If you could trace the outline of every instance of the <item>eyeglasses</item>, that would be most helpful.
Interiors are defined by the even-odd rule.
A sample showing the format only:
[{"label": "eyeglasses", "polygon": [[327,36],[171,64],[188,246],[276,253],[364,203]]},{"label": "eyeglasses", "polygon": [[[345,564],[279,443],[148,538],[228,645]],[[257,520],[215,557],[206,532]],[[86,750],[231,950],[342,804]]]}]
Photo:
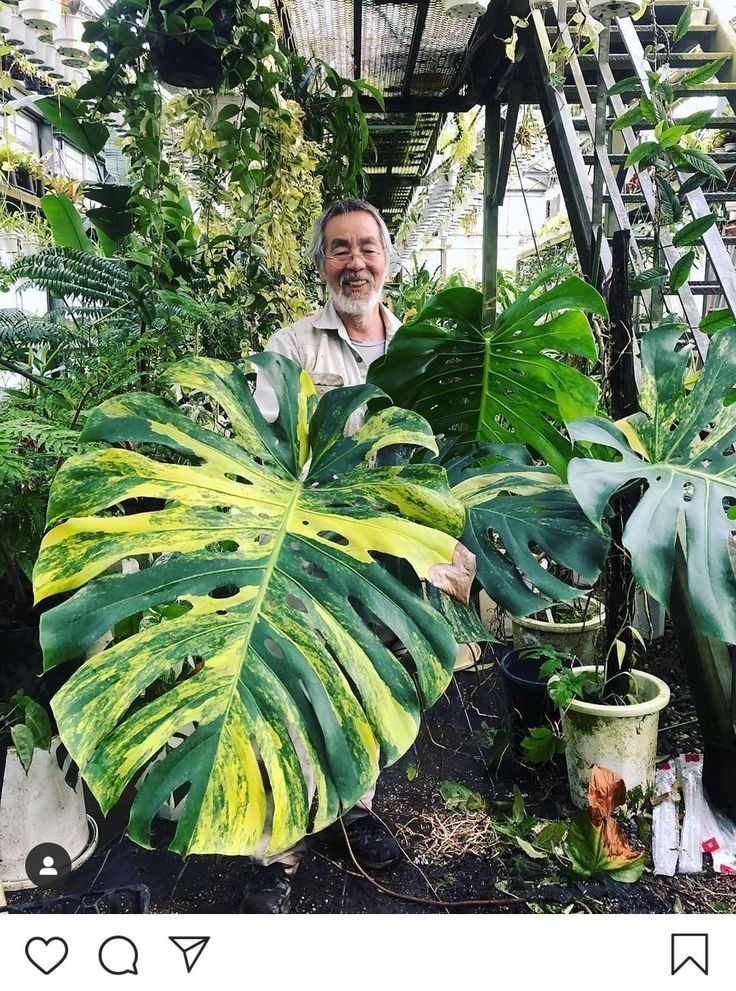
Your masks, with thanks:
[{"label": "eyeglasses", "polygon": [[330,253],[325,253],[326,258],[339,264],[346,264],[353,256],[360,257],[367,263],[377,260],[383,253],[383,249],[367,248],[352,252],[347,249],[338,249]]}]

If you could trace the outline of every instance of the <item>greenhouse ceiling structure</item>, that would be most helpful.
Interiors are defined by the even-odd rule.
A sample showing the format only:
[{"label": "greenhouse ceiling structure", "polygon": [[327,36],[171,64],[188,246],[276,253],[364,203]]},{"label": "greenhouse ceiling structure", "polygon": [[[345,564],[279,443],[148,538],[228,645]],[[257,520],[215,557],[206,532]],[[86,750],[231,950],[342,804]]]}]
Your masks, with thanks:
[{"label": "greenhouse ceiling structure", "polygon": [[370,198],[385,216],[392,231],[396,230],[408,209],[415,190],[428,171],[445,115],[483,104],[502,86],[504,75],[510,66],[502,39],[511,35],[510,2],[492,3],[483,17],[449,17],[441,0],[325,0],[317,5],[308,0],[275,0],[287,43],[304,56],[318,55],[348,78],[365,79],[380,90],[386,103],[384,113],[372,99],[364,103],[378,158],[368,168],[371,183]]}]

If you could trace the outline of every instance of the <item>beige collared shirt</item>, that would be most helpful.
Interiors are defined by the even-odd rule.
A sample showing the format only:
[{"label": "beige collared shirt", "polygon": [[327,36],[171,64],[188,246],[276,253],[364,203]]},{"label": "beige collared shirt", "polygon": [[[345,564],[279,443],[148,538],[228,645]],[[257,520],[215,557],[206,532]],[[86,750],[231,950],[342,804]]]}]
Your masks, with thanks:
[{"label": "beige collared shirt", "polygon": [[[331,300],[312,316],[305,318],[275,332],[266,344],[266,350],[276,352],[291,358],[310,374],[319,396],[333,388],[362,384],[366,381],[368,365],[351,341],[344,325]],[[275,393],[263,374],[258,374],[254,399],[267,422],[273,422],[278,414],[278,404]],[[402,322],[381,303],[380,310],[386,334],[387,346]],[[363,412],[358,410],[348,421],[348,433],[354,432],[363,421]]]}]

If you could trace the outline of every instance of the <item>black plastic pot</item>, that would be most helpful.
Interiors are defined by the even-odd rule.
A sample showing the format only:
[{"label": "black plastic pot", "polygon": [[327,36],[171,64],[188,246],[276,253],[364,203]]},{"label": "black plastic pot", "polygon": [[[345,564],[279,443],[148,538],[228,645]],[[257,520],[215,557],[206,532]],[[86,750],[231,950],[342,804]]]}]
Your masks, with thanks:
[{"label": "black plastic pot", "polygon": [[35,193],[34,179],[27,170],[22,168],[16,168],[15,172],[16,178],[16,184],[18,188],[22,188],[32,193]]},{"label": "black plastic pot", "polygon": [[509,716],[521,727],[528,728],[543,724],[548,716],[552,716],[552,705],[547,695],[547,678],[540,676],[539,669],[547,658],[534,656],[527,649],[520,653],[515,649],[510,649],[501,657],[500,666]]},{"label": "black plastic pot", "polygon": [[[173,37],[164,37],[151,48],[151,61],[156,67],[160,80],[175,86],[193,89],[214,89],[223,81],[224,73],[220,50],[195,34],[181,39]],[[217,4],[207,12],[214,24],[214,35],[219,38],[230,38],[236,23],[231,5],[227,4],[225,10],[218,10]],[[186,18],[189,2],[170,2],[165,6],[168,16],[179,13]],[[165,30],[158,0],[152,0],[151,7],[154,21],[161,32]]]}]

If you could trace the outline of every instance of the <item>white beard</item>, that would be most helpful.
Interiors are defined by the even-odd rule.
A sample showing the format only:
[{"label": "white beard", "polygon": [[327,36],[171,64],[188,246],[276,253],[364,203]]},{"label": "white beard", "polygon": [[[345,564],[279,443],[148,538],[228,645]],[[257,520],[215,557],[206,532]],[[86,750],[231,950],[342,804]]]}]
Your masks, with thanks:
[{"label": "white beard", "polygon": [[337,311],[353,316],[365,315],[370,313],[380,301],[382,294],[380,290],[375,290],[367,296],[362,297],[354,296],[349,293],[344,292],[341,287],[340,291],[332,294],[333,303]]}]

